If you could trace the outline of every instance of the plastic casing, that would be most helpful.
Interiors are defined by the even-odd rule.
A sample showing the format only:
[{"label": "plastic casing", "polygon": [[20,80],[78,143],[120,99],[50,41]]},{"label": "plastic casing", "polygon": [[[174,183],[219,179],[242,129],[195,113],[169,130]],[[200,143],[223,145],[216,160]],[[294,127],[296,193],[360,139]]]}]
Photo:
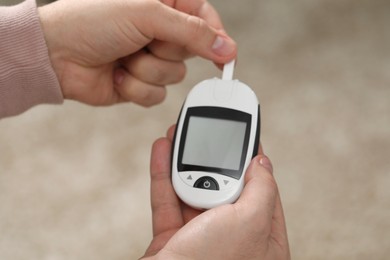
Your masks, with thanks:
[{"label": "plastic casing", "polygon": [[[236,202],[243,188],[245,172],[252,158],[254,149],[257,145],[256,134],[259,129],[259,103],[257,97],[250,87],[237,80],[223,80],[215,78],[203,81],[195,86],[188,95],[182,109],[177,125],[173,149],[172,162],[172,181],[175,191],[181,200],[192,207],[202,209],[209,209],[224,204]],[[210,172],[196,172],[192,171],[184,172],[178,172],[178,155],[184,120],[186,116],[187,109],[191,107],[201,107],[208,106],[228,108],[233,109],[247,113],[251,115],[251,126],[248,147],[243,172],[239,180],[216,173]],[[193,186],[194,182],[204,176],[210,176],[219,182],[220,190],[217,191],[195,188]],[[190,174],[192,180],[186,179]],[[228,180],[228,184],[224,183]]]}]

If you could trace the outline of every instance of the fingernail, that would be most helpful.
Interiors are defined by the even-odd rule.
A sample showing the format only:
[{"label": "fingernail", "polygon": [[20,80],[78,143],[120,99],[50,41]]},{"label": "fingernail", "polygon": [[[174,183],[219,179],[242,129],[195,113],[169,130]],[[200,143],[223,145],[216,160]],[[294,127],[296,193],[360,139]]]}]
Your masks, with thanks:
[{"label": "fingernail", "polygon": [[213,52],[220,56],[228,56],[232,54],[234,52],[235,48],[235,43],[231,40],[230,39],[219,36],[217,36],[212,46],[212,48]]},{"label": "fingernail", "polygon": [[262,156],[260,160],[259,161],[260,164],[265,168],[272,174],[273,170],[273,168],[272,164],[270,160],[267,156]]},{"label": "fingernail", "polygon": [[125,76],[123,71],[121,69],[117,69],[114,74],[114,80],[115,84],[120,85],[123,81]]}]

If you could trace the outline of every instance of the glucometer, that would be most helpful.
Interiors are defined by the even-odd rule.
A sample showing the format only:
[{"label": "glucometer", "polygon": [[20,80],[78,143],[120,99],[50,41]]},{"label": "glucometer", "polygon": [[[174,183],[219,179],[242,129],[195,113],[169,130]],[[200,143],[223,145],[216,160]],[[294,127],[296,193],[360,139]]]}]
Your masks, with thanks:
[{"label": "glucometer", "polygon": [[179,198],[191,207],[202,209],[207,209],[236,201],[243,189],[245,172],[251,160],[257,153],[260,134],[260,107],[257,97],[250,87],[237,80],[233,80],[234,60],[224,66],[222,79],[216,78],[205,80],[195,86],[189,93],[183,105],[178,120],[174,140],[172,156],[172,170],[171,174],[173,186]]}]

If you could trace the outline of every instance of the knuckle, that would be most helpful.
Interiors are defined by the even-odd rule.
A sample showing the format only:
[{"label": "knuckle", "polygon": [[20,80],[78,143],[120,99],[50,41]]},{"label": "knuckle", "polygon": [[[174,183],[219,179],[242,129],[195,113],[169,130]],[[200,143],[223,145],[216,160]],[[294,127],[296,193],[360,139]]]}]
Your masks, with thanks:
[{"label": "knuckle", "polygon": [[188,26],[187,27],[191,36],[192,40],[197,38],[204,34],[207,30],[207,23],[202,19],[198,17],[194,16],[188,16],[186,20],[186,22]]},{"label": "knuckle", "polygon": [[180,63],[176,66],[175,75],[175,79],[170,83],[178,83],[184,80],[187,70],[185,65],[184,63]]},{"label": "knuckle", "polygon": [[165,87],[158,86],[157,89],[153,90],[145,91],[139,96],[136,103],[140,104],[142,106],[147,108],[159,104],[164,101],[164,100],[166,96],[166,91]]},{"label": "knuckle", "polygon": [[157,66],[153,66],[149,72],[151,82],[158,84],[164,82],[164,81],[166,78],[167,77],[166,74],[161,67]]},{"label": "knuckle", "polygon": [[145,9],[143,9],[144,11],[155,12],[160,12],[161,6],[162,8],[161,2],[157,1],[142,1],[138,3]]},{"label": "knuckle", "polygon": [[169,64],[164,64],[162,63],[157,65],[157,63],[149,72],[149,79],[150,83],[153,83],[157,85],[172,84],[180,82],[183,80],[186,74],[186,67],[184,63],[185,62],[177,62]]},{"label": "knuckle", "polygon": [[178,82],[182,81],[182,79],[183,81],[185,77],[187,72],[187,69],[184,63],[181,63],[180,67],[179,65],[178,74]]}]

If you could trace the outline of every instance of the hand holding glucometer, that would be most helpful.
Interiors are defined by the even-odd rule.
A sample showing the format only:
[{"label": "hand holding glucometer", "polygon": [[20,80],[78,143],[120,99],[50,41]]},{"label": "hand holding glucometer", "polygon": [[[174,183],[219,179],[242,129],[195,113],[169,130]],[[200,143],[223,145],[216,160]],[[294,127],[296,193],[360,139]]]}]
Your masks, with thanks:
[{"label": "hand holding glucometer", "polygon": [[205,80],[195,86],[188,95],[184,103],[178,119],[174,140],[172,162],[172,181],[175,191],[181,200],[194,208],[207,209],[236,201],[243,189],[245,172],[252,158],[257,154],[260,132],[260,108],[258,100],[252,89],[240,81],[232,79],[234,67],[234,61],[225,65],[222,79],[216,78]]}]

